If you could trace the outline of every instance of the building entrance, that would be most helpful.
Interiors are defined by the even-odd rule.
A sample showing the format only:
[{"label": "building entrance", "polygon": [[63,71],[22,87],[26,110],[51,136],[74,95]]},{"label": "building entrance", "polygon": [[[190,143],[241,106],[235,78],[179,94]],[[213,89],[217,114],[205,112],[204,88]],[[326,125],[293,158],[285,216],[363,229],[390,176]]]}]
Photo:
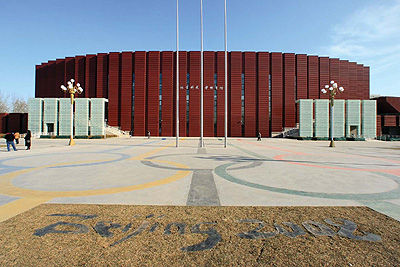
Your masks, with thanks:
[{"label": "building entrance", "polygon": [[357,137],[358,135],[358,126],[350,126],[350,136],[353,137]]},{"label": "building entrance", "polygon": [[47,126],[47,132],[49,135],[53,135],[54,133],[54,123],[48,123],[46,124]]}]

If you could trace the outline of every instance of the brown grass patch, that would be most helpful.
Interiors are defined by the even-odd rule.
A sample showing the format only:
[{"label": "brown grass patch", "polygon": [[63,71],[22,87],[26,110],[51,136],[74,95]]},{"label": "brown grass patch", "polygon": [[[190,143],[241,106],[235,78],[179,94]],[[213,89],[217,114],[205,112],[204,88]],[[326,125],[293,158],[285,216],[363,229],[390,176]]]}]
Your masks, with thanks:
[{"label": "brown grass patch", "polygon": [[[326,265],[349,266],[400,266],[400,222],[365,207],[199,207],[100,205],[66,205],[44,204],[8,220],[0,224],[0,266],[69,266],[73,265],[96,266],[127,266],[131,265],[140,266],[254,266],[258,265],[297,266]],[[259,232],[276,232],[275,223],[290,231],[282,222],[291,222],[299,226],[305,234],[293,238],[280,234],[259,239],[249,239],[238,237],[239,233],[249,232],[257,227],[258,223],[240,223],[241,218],[263,221],[264,226]],[[330,226],[323,220],[329,218],[340,224],[339,217],[356,223],[358,228],[353,235],[364,236],[366,232],[381,236],[381,241],[376,242],[351,239],[338,234],[340,227]],[[181,249],[204,241],[209,236],[205,232],[212,228],[222,239],[209,249],[189,252]],[[309,220],[318,222],[330,227],[334,236],[314,236],[301,224]],[[53,229],[59,231],[69,231],[82,233],[44,233],[38,230],[59,222],[65,222],[70,224],[60,224]],[[186,227],[181,235],[176,226],[171,226],[171,234],[165,234],[167,225],[174,222],[184,223]],[[48,216],[52,214],[98,215],[92,218],[72,216]],[[197,234],[193,226],[202,222],[214,223],[200,225]],[[134,234],[140,225],[146,226],[141,233]],[[128,235],[132,236],[124,241],[115,243]],[[78,229],[77,224],[86,226]],[[108,232],[103,229],[111,226]]]}]

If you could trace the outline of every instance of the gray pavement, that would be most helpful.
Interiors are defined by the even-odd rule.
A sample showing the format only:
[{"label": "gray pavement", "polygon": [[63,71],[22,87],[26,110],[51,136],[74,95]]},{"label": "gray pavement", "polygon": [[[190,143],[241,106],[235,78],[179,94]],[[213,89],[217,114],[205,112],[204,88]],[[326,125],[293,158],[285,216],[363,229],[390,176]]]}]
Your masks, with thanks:
[{"label": "gray pavement", "polygon": [[31,151],[26,151],[22,145],[18,145],[19,151],[6,152],[3,145],[0,152],[0,222],[42,203],[72,203],[156,205],[233,206],[367,206],[400,221],[400,142],[367,141],[363,142],[336,142],[337,148],[329,148],[326,141],[302,141],[283,139],[263,139],[260,143],[253,139],[230,138],[228,148],[223,149],[223,139],[213,138],[205,139],[206,149],[198,149],[199,142],[197,138],[183,138],[180,142],[180,147],[176,148],[174,138],[138,138],[124,139],[113,138],[104,140],[76,140],[76,146],[70,147],[66,146],[67,140],[34,139]]}]

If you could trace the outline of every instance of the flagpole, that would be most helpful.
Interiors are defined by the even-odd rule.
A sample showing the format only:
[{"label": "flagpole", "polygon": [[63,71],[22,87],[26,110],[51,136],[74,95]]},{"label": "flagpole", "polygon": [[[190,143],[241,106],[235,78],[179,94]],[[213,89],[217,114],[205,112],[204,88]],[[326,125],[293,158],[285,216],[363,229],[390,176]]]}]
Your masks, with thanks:
[{"label": "flagpole", "polygon": [[179,24],[178,1],[180,0],[177,0],[176,3],[176,147],[180,146],[179,145]]},{"label": "flagpole", "polygon": [[201,110],[200,111],[201,116],[200,135],[200,147],[202,147],[204,146],[203,139],[203,99],[203,0],[200,0],[201,8],[201,90],[200,95],[201,93],[200,106]]},{"label": "flagpole", "polygon": [[227,119],[228,119],[227,112],[227,93],[228,89],[227,84],[227,43],[227,13],[226,0],[223,2],[225,3],[224,7],[224,11],[225,27],[224,26],[225,34],[225,77],[225,87],[224,85],[225,91],[225,102],[224,111],[225,115],[224,126],[224,146],[226,149],[227,145],[227,124],[228,126]]}]

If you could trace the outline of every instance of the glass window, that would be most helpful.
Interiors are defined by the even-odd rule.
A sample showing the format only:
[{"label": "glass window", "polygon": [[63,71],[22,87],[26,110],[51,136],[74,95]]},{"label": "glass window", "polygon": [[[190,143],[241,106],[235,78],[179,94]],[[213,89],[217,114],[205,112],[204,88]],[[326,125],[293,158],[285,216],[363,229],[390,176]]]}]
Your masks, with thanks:
[{"label": "glass window", "polygon": [[217,84],[217,73],[214,73],[214,136],[217,136],[217,91],[218,93]]},{"label": "glass window", "polygon": [[134,129],[134,115],[135,99],[135,73],[133,73],[132,78],[132,110],[131,110],[132,124],[131,122],[132,132]]},{"label": "glass window", "polygon": [[161,137],[162,121],[162,73],[160,73],[159,78],[159,134]]},{"label": "glass window", "polygon": [[159,78],[159,94],[161,97],[162,93],[162,73],[160,73]]},{"label": "glass window", "polygon": [[269,112],[268,116],[270,125],[271,125],[272,114],[271,110],[272,106],[272,87],[271,74],[269,74],[269,89],[268,87],[269,93],[268,102]]},{"label": "glass window", "polygon": [[241,122],[242,132],[242,136],[244,136],[244,129],[245,115],[244,117],[245,109],[245,76],[243,72],[241,75],[241,82],[242,86],[241,91]]},{"label": "glass window", "polygon": [[190,81],[190,75],[191,74],[187,73],[187,77],[186,81],[187,91],[186,89],[187,95],[189,95]]},{"label": "glass window", "polygon": [[186,128],[187,126],[186,132],[188,132],[189,128],[189,96],[190,80],[190,73],[187,73],[186,78],[187,78],[186,81],[187,88],[186,93]]}]

